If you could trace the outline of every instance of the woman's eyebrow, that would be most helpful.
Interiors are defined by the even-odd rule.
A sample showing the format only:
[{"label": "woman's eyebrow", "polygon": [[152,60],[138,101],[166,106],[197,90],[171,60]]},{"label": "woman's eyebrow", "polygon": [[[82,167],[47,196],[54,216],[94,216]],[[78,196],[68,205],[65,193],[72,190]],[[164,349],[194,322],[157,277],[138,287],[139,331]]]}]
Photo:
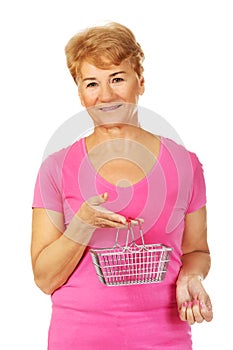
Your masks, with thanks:
[{"label": "woman's eyebrow", "polygon": [[120,72],[115,72],[111,74],[110,73],[110,77],[112,77],[119,74],[126,74],[126,72],[124,71],[118,71]]},{"label": "woman's eyebrow", "polygon": [[89,80],[93,81],[94,80],[98,80],[94,77],[87,77],[83,79],[82,78],[82,82]]},{"label": "woman's eyebrow", "polygon": [[[126,74],[126,72],[124,71],[118,71],[116,72],[115,72],[109,75],[109,77],[113,77],[119,74]],[[90,80],[91,81],[97,80],[97,78],[93,77],[87,77],[83,79],[82,78],[82,82]]]}]

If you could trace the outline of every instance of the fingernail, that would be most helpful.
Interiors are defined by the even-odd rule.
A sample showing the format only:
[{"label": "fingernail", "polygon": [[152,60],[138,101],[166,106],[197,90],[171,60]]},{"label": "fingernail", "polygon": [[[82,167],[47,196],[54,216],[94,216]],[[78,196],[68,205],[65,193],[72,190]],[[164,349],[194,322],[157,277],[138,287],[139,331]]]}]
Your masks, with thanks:
[{"label": "fingernail", "polygon": [[190,300],[188,303],[188,306],[186,307],[191,308],[192,306],[192,302]]},{"label": "fingernail", "polygon": [[183,302],[182,305],[182,307],[186,308],[187,306],[187,302]]},{"label": "fingernail", "polygon": [[196,299],[194,299],[193,304],[194,305],[198,305],[199,303],[200,302]]},{"label": "fingernail", "polygon": [[200,308],[203,309],[204,307],[204,303],[202,302],[200,302]]}]

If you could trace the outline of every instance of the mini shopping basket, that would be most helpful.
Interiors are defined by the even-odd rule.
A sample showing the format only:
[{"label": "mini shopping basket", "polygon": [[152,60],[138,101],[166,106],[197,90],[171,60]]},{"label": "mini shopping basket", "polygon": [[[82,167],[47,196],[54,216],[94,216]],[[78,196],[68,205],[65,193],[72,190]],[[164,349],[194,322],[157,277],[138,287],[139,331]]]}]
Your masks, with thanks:
[{"label": "mini shopping basket", "polygon": [[[142,243],[141,245],[136,244],[135,241],[132,220],[129,218],[125,246],[121,246],[118,242],[119,234],[120,229],[117,229],[115,243],[112,248],[101,248],[91,249],[90,251],[93,263],[99,280],[104,284],[108,286],[115,286],[156,283],[164,281],[170,259],[170,254],[173,249],[162,244],[145,244],[143,236],[141,221],[137,219],[140,236]],[[130,234],[132,238],[132,242],[129,244]]]}]

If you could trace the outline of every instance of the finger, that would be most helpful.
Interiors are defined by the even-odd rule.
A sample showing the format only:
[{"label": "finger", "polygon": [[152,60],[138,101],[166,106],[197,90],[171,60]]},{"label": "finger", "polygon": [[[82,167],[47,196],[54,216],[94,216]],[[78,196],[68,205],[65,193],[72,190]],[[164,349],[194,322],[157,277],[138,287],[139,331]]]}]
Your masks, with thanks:
[{"label": "finger", "polygon": [[125,226],[127,225],[127,219],[123,216],[121,215],[108,210],[103,210],[105,211],[100,210],[96,210],[95,215],[95,220],[99,222],[104,220],[106,221],[113,222],[117,223],[122,224]]},{"label": "finger", "polygon": [[195,299],[193,302],[193,306],[192,307],[194,319],[197,323],[200,323],[204,321],[202,320],[204,320],[200,310],[200,305],[199,300]]},{"label": "finger", "polygon": [[122,222],[117,220],[117,221],[110,220],[106,218],[106,219],[102,217],[103,218],[99,218],[95,223],[96,228],[97,227],[106,228],[125,228],[127,227],[127,223],[122,223]]},{"label": "finger", "polygon": [[180,318],[182,321],[186,321],[186,316],[187,302],[184,302],[184,304],[183,302],[179,311],[179,314]]},{"label": "finger", "polygon": [[[102,206],[100,205],[103,204],[107,199],[109,194],[105,193],[103,195],[97,196],[92,197],[88,199],[87,203],[97,212],[97,215],[98,217],[108,219],[106,220],[114,221],[118,223],[120,223],[124,225],[126,224],[126,218],[123,216],[119,214],[117,214],[109,210]],[[98,215],[99,214],[100,212],[100,215]]]},{"label": "finger", "polygon": [[189,324],[191,325],[195,323],[194,314],[193,316],[193,311],[192,307],[193,305],[191,301],[189,301],[187,306],[186,313],[186,318]]},{"label": "finger", "polygon": [[[95,210],[95,214],[96,218],[104,219],[125,225],[126,223],[126,219],[123,215],[117,214],[107,209],[100,205],[102,204],[106,201],[108,197],[108,193],[106,192],[103,194],[98,196],[94,196],[88,199],[86,202],[91,208]],[[97,220],[95,219],[94,225],[95,225],[99,226]],[[116,227],[115,225],[111,226],[107,225],[109,227]]]},{"label": "finger", "polygon": [[108,195],[106,191],[105,193],[98,196],[94,196],[90,198],[85,202],[91,206],[97,206],[104,203],[108,199]]},{"label": "finger", "polygon": [[200,303],[200,311],[202,316],[205,321],[210,322],[212,320],[213,316],[212,305],[210,299],[208,298],[205,303],[202,300]]}]

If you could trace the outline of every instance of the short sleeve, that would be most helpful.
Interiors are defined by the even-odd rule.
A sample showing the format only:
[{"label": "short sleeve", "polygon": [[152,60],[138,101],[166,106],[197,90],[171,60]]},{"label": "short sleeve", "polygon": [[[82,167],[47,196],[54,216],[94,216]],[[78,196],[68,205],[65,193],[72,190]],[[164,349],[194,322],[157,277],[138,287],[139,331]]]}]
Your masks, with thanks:
[{"label": "short sleeve", "polygon": [[63,208],[61,178],[61,168],[59,165],[59,163],[54,155],[50,155],[43,161],[40,167],[37,177],[34,190],[34,194],[32,206],[34,208],[43,208],[52,210],[60,212],[63,212]]},{"label": "short sleeve", "polygon": [[206,197],[206,185],[204,175],[203,167],[195,153],[190,153],[191,158],[193,167],[193,178],[191,194],[191,198],[188,206],[187,213],[190,213],[195,211],[201,208],[206,205],[207,198]]}]

